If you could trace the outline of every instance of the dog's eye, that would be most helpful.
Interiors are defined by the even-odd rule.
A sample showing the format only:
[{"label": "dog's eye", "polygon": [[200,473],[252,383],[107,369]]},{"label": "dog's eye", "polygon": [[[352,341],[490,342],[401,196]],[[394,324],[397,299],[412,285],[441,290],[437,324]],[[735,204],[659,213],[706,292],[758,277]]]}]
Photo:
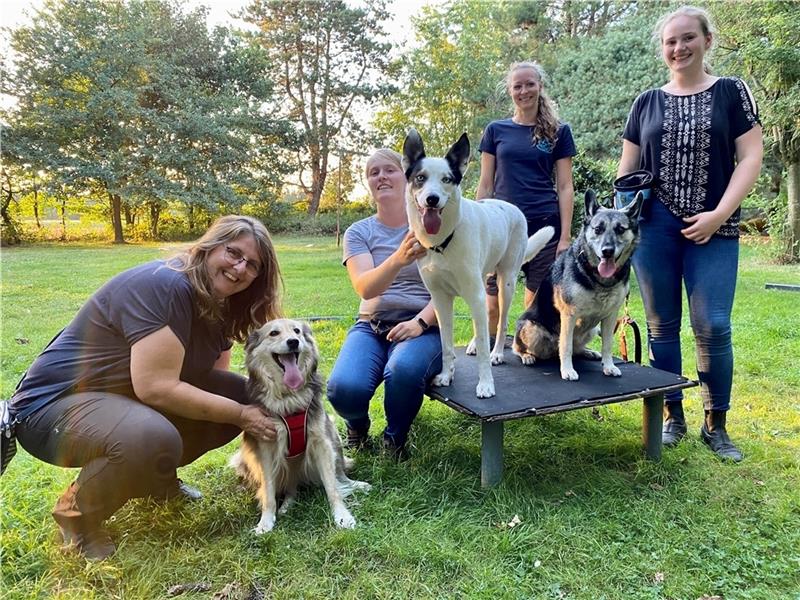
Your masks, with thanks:
[{"label": "dog's eye", "polygon": [[300,329],[298,328],[294,328],[294,333],[299,334],[300,334]]},{"label": "dog's eye", "polygon": [[268,334],[272,337],[275,337],[279,335],[281,333],[277,330],[273,330]]},{"label": "dog's eye", "polygon": [[603,233],[605,229],[604,225],[599,225],[594,228],[594,233],[597,235],[599,235]]},{"label": "dog's eye", "polygon": [[615,233],[619,235],[623,234],[627,229],[627,228],[620,224],[615,225]]},{"label": "dog's eye", "polygon": [[426,179],[426,178],[424,175],[420,174],[418,174],[414,179],[416,183],[424,183]]},{"label": "dog's eye", "polygon": [[442,177],[442,182],[446,184],[452,184],[454,180],[450,177],[449,176],[446,176]]}]

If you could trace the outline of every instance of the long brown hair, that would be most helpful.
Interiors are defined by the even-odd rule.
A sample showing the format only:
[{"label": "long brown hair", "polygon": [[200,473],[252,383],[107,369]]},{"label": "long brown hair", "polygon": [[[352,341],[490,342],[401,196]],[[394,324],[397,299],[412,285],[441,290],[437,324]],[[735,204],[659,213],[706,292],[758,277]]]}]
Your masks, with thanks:
[{"label": "long brown hair", "polygon": [[532,69],[540,81],[540,88],[538,100],[537,116],[532,135],[534,142],[544,140],[556,144],[559,122],[557,108],[544,90],[547,75],[543,68],[535,61],[523,61],[511,65],[506,75],[504,82],[506,92],[510,89],[512,74],[516,71],[522,69]]},{"label": "long brown hair", "polygon": [[[246,216],[231,215],[218,218],[203,236],[185,252],[175,257],[167,263],[171,268],[186,273],[195,291],[199,316],[210,321],[223,321],[225,338],[243,342],[251,331],[268,321],[282,316],[281,297],[283,282],[276,254],[268,230],[259,220]],[[247,288],[227,298],[222,303],[213,297],[211,283],[207,269],[207,255],[221,245],[236,239],[243,235],[251,235],[257,244],[262,266],[260,273]]]}]

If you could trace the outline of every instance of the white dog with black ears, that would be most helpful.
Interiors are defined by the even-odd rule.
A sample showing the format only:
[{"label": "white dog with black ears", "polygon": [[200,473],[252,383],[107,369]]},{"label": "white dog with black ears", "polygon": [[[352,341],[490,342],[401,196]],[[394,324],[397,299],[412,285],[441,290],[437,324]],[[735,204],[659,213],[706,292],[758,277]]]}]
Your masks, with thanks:
[{"label": "white dog with black ears", "polygon": [[[469,163],[470,145],[465,132],[443,158],[426,158],[423,142],[417,130],[411,129],[404,143],[402,164],[408,183],[406,191],[408,220],[418,242],[429,251],[417,261],[421,276],[432,297],[441,333],[443,367],[432,383],[436,386],[448,386],[454,377],[455,359],[453,336],[453,305],[456,296],[461,296],[468,304],[473,322],[474,336],[470,345],[477,353],[479,376],[476,392],[478,398],[488,398],[496,394],[490,365],[504,363],[504,349],[509,309],[515,290],[517,275],[522,264],[532,259],[549,241],[555,230],[551,227],[544,227],[528,239],[526,218],[517,207],[505,201],[492,199],[476,202],[462,198],[460,184]],[[499,313],[494,346],[490,354],[488,319],[486,306],[485,276],[493,272],[497,274]]]}]

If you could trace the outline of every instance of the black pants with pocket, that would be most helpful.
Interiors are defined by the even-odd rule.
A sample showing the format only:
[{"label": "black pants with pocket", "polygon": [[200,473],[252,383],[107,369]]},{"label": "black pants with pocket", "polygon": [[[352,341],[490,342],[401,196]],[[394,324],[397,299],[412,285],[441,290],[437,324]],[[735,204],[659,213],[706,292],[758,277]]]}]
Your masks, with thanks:
[{"label": "black pants with pocket", "polygon": [[[53,515],[59,524],[71,523],[81,527],[95,527],[121,507],[128,499],[147,496],[166,497],[177,485],[176,468],[190,463],[210,450],[223,446],[242,432],[234,425],[193,420],[162,413],[133,398],[105,392],[82,392],[63,397],[36,411],[17,426],[17,439],[26,451],[43,461],[62,467],[82,467],[77,479],[57,502]],[[227,371],[213,370],[202,379],[190,383],[204,390],[230,398],[242,404],[247,404],[246,378]]]}]

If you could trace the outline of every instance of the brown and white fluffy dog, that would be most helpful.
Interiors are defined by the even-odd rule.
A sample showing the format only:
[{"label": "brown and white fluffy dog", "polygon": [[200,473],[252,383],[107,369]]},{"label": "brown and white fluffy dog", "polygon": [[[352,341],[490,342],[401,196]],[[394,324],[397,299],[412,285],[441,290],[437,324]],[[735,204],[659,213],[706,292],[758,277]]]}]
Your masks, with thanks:
[{"label": "brown and white fluffy dog", "polygon": [[[268,322],[250,335],[245,346],[246,362],[249,374],[248,391],[251,401],[261,403],[275,419],[277,434],[273,441],[258,440],[245,432],[240,450],[231,458],[231,465],[256,487],[262,513],[254,532],[260,534],[272,531],[278,514],[284,514],[294,501],[298,486],[306,483],[321,484],[325,489],[336,525],[343,528],[354,528],[356,521],[342,499],[356,490],[369,490],[371,486],[364,482],[350,480],[345,473],[353,462],[343,456],[341,440],[333,423],[324,409],[322,401],[323,379],[318,373],[318,349],[308,323],[285,319],[279,319]],[[279,510],[276,503],[282,494],[284,498]],[[300,445],[297,437],[290,437],[290,429],[299,435]],[[305,432],[305,450],[302,449],[303,428]]]}]

